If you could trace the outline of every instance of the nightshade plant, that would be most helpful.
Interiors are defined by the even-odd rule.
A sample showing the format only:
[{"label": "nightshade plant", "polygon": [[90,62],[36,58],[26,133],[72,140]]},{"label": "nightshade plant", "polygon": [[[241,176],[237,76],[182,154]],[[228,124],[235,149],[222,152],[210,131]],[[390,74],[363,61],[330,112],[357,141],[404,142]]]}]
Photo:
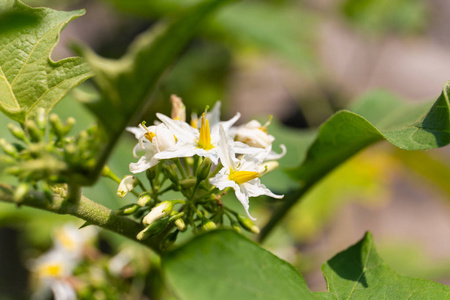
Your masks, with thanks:
[{"label": "nightshade plant", "polygon": [[[296,202],[332,170],[365,147],[384,139],[404,150],[423,150],[446,146],[450,141],[449,83],[445,84],[441,95],[432,105],[416,107],[370,98],[335,114],[321,126],[306,152],[298,154],[304,162],[286,172],[298,183],[293,189],[274,193],[261,183],[260,178],[277,167],[276,160],[290,150],[282,146],[280,152],[272,151],[272,144],[276,138],[270,135],[270,121],[262,125],[254,120],[240,126],[233,126],[240,114],[227,121],[220,121],[220,102],[216,103],[211,110],[207,107],[200,117],[193,116],[187,124],[185,108],[180,98],[172,96],[172,112],[170,117],[158,112],[159,122],[151,125],[142,120],[147,100],[156,87],[157,81],[192,38],[205,19],[229,1],[223,0],[207,0],[187,9],[176,19],[151,28],[139,36],[122,58],[117,61],[100,57],[82,45],[76,49],[81,56],[54,62],[49,57],[63,27],[72,20],[83,15],[84,11],[61,12],[45,8],[31,8],[15,0],[0,3],[0,110],[15,122],[8,127],[16,141],[0,140],[3,151],[1,162],[3,171],[17,178],[17,185],[0,184],[0,200],[21,206],[28,206],[59,214],[69,214],[85,221],[84,226],[97,226],[124,236],[148,247],[161,256],[164,279],[178,298],[183,299],[419,299],[446,299],[450,297],[450,288],[437,283],[406,277],[393,272],[377,255],[371,234],[367,233],[361,241],[325,263],[322,269],[328,285],[328,292],[312,293],[301,275],[290,265],[243,236],[242,229],[254,234],[261,243]],[[70,118],[64,122],[50,110],[72,89],[92,76],[100,97],[85,103],[97,119],[97,123],[73,136],[70,132],[75,120]],[[114,211],[84,196],[83,188],[94,184],[101,175],[118,182],[117,195],[135,194],[136,201]],[[131,174],[120,180],[106,164],[122,133],[127,130],[135,135],[138,144],[131,150],[138,161],[128,162]],[[278,207],[260,233],[249,210],[249,198],[260,195],[281,199]],[[225,193],[234,194],[244,208],[245,215],[235,211],[221,198]],[[195,234],[182,246],[173,245],[180,236],[189,233]],[[68,297],[83,297],[76,289]],[[63,275],[58,282],[67,287]],[[170,199],[163,198],[167,192]]]}]

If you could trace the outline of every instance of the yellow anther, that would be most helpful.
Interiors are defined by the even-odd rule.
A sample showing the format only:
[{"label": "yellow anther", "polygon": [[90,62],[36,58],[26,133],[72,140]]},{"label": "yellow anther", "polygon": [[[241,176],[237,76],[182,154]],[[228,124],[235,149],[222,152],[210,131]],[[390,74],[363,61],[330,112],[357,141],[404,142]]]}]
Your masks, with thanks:
[{"label": "yellow anther", "polygon": [[230,170],[230,172],[229,179],[237,183],[237,184],[241,184],[247,182],[256,178],[259,177],[259,172],[249,171],[236,171]]},{"label": "yellow anther", "polygon": [[145,139],[146,137],[151,143],[152,141],[152,139],[157,135],[153,132],[147,131],[149,132],[145,133],[144,137],[145,135]]},{"label": "yellow anther", "polygon": [[271,114],[269,117],[269,120],[262,126],[258,128],[260,130],[266,133],[267,135],[268,131],[267,133],[267,128],[270,124],[272,120],[273,116]]},{"label": "yellow anther", "polygon": [[42,266],[38,271],[39,275],[43,277],[57,277],[61,275],[62,270],[62,266],[59,264],[47,264],[49,265]]},{"label": "yellow anther", "polygon": [[58,230],[60,231],[57,231],[55,235],[56,235],[57,240],[67,249],[71,250],[75,247],[75,243],[73,239],[65,232],[62,230]]},{"label": "yellow anther", "polygon": [[211,143],[211,137],[210,132],[209,121],[210,120],[206,119],[206,114],[204,113],[202,114],[201,123],[200,134],[198,143],[198,147],[207,150],[214,148],[214,147]]},{"label": "yellow anther", "polygon": [[196,119],[191,119],[190,124],[193,128],[198,128],[198,118],[194,118]]}]

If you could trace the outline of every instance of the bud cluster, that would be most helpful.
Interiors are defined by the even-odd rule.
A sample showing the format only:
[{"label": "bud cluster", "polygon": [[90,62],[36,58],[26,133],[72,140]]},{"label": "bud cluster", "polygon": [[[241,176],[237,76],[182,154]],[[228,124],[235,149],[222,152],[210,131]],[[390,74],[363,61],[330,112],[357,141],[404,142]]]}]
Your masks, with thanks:
[{"label": "bud cluster", "polygon": [[44,111],[40,111],[37,117],[28,119],[22,124],[9,124],[8,129],[18,141],[11,143],[2,138],[0,144],[4,154],[0,156],[0,162],[6,172],[17,177],[21,183],[21,189],[17,193],[17,200],[25,195],[26,186],[30,187],[40,181],[44,183],[44,190],[47,191],[47,187],[51,185],[76,181],[81,179],[95,163],[94,158],[98,150],[98,134],[96,128],[92,127],[74,136],[67,136],[75,123],[74,118],[69,118],[64,122],[54,113],[47,120]]}]

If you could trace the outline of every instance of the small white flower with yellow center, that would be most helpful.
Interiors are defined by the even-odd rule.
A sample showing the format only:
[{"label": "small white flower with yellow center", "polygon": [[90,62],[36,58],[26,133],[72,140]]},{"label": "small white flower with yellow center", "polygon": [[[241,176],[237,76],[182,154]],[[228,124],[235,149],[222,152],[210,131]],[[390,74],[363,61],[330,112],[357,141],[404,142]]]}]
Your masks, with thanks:
[{"label": "small white flower with yellow center", "polygon": [[38,280],[40,288],[34,296],[37,298],[41,295],[45,295],[49,289],[51,289],[56,300],[74,300],[77,298],[74,290],[70,284],[66,280],[67,277],[71,276],[73,269],[76,265],[76,261],[67,257],[67,253],[57,249],[50,251],[35,260],[30,264],[30,268]]},{"label": "small white flower with yellow center", "polygon": [[268,146],[267,151],[254,148],[253,154],[244,154],[240,160],[236,159],[233,147],[233,141],[225,132],[224,128],[220,125],[220,149],[219,153],[221,162],[223,167],[216,176],[210,179],[210,183],[214,185],[221,190],[231,187],[235,190],[236,197],[242,204],[249,218],[256,220],[249,213],[249,197],[255,197],[261,195],[265,195],[276,198],[282,198],[284,195],[277,195],[273,193],[264,185],[260,181],[259,177],[266,173],[276,165],[274,164],[260,166],[262,162],[267,155],[270,150]]},{"label": "small white flower with yellow center", "polygon": [[92,240],[95,236],[97,232],[94,228],[88,227],[80,229],[73,224],[67,224],[62,227],[57,229],[54,233],[53,237],[56,250],[66,253],[66,259],[72,259],[76,260],[81,258],[83,250],[88,242]]},{"label": "small white flower with yellow center", "polygon": [[[178,141],[177,146],[160,153],[155,154],[155,158],[160,159],[167,159],[181,157],[190,157],[197,155],[210,158],[213,163],[217,164],[219,159],[218,148],[218,144],[220,139],[219,132],[219,124],[227,131],[237,120],[240,116],[240,113],[236,114],[233,118],[225,122],[219,122],[210,129],[209,121],[206,113],[202,113],[200,130],[196,129],[185,122],[174,120],[162,114],[157,113],[157,116],[173,133],[176,137]],[[216,119],[216,114],[211,116]]]},{"label": "small white flower with yellow center", "polygon": [[160,153],[175,147],[176,143],[176,138],[166,125],[162,124],[154,125],[147,128],[144,123],[139,125],[139,127],[127,127],[127,130],[135,135],[138,140],[138,144],[134,147],[133,152],[134,157],[138,158],[137,152],[144,150],[145,154],[141,157],[137,163],[130,163],[129,168],[131,173],[140,173],[158,164],[159,160],[154,154]]}]

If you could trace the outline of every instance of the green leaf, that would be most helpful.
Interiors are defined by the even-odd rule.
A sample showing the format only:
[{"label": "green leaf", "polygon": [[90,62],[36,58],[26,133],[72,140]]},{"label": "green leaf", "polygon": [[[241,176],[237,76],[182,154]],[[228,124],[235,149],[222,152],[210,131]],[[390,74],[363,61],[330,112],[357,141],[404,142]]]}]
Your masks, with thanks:
[{"label": "green leaf", "polygon": [[391,270],[387,264],[378,256],[371,233],[367,233],[363,239],[353,246],[335,256],[322,266],[322,270],[326,279],[329,292],[334,295],[336,299],[449,299],[450,295],[450,287],[441,284],[419,279],[409,277],[401,275]]},{"label": "green leaf", "polygon": [[170,286],[179,299],[188,300],[208,300],[213,299],[217,300],[262,299],[315,299],[301,275],[290,265],[241,235],[231,231],[217,230],[197,237],[187,244],[164,255],[162,259],[163,272]]},{"label": "green leaf", "polygon": [[46,114],[66,95],[68,91],[93,75],[88,66],[82,58],[68,58],[55,62],[50,59],[50,54],[58,41],[60,32],[72,20],[84,14],[83,10],[68,12],[61,12],[46,8],[31,8],[17,1],[2,6],[2,13],[0,17],[0,24],[9,20],[11,28],[2,28],[0,38],[0,110],[9,117],[19,122],[24,122],[26,118],[37,114],[38,108],[44,107]]},{"label": "green leaf", "polygon": [[288,174],[302,185],[296,193],[287,198],[283,205],[276,211],[273,217],[262,231],[260,240],[263,240],[280,219],[284,217],[291,207],[313,186],[331,171],[364,148],[382,140],[387,140],[396,147],[406,150],[423,150],[442,147],[450,143],[450,115],[449,100],[450,82],[446,82],[442,93],[433,105],[410,106],[384,94],[374,94],[353,106],[352,111],[343,110],[336,113],[320,127],[316,138],[309,148],[305,159],[299,166],[288,171]]}]

